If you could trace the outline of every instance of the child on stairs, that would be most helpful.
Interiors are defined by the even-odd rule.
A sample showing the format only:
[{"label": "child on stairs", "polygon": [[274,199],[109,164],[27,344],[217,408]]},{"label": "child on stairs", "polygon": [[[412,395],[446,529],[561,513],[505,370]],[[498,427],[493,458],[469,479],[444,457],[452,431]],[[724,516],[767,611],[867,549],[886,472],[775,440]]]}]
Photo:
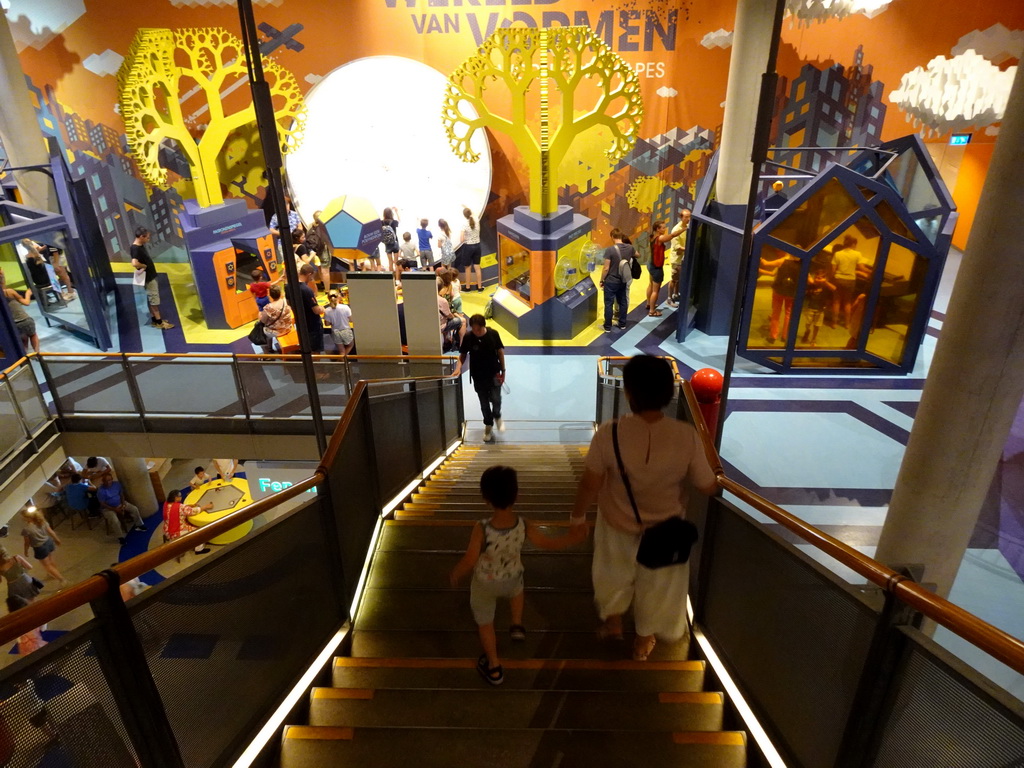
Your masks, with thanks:
[{"label": "child on stairs", "polygon": [[510,636],[513,641],[524,641],[527,633],[522,623],[524,601],[524,569],[521,558],[521,550],[526,539],[540,549],[555,550],[562,549],[582,541],[586,536],[585,526],[573,527],[568,535],[555,538],[541,533],[537,525],[518,516],[513,508],[518,495],[518,480],[515,468],[500,466],[491,466],[481,474],[480,487],[483,498],[492,509],[492,517],[480,521],[474,526],[465,555],[451,572],[450,581],[454,588],[471,570],[470,603],[484,652],[478,659],[477,670],[490,685],[499,685],[504,681],[503,669],[498,660],[494,622],[496,603],[499,597],[509,599],[512,617]]}]

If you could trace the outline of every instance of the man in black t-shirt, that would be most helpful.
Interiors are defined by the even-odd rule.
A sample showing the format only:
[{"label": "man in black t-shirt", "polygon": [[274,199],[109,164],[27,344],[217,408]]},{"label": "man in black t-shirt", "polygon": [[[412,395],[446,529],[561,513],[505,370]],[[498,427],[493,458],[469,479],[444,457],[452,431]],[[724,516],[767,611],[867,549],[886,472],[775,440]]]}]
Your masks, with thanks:
[{"label": "man in black t-shirt", "polygon": [[144,282],[151,318],[150,324],[154,327],[166,330],[175,326],[162,319],[159,307],[160,300],[155,266],[146,248],[151,236],[149,230],[143,227],[135,229],[135,239],[130,248],[131,264],[138,270],[145,270]]},{"label": "man in black t-shirt", "polygon": [[324,314],[324,308],[317,302],[315,293],[307,282],[315,279],[317,268],[305,263],[299,270],[300,280],[299,290],[301,297],[300,301],[305,315],[310,337],[312,353],[324,353],[324,329],[321,318]]},{"label": "man in black t-shirt", "polygon": [[460,347],[460,357],[453,376],[460,376],[468,354],[470,358],[470,377],[479,399],[484,423],[484,442],[493,442],[493,426],[496,425],[499,431],[504,431],[504,426],[501,416],[501,392],[505,377],[505,366],[504,345],[497,330],[487,328],[484,316],[476,313],[469,320],[470,332],[465,334]]}]

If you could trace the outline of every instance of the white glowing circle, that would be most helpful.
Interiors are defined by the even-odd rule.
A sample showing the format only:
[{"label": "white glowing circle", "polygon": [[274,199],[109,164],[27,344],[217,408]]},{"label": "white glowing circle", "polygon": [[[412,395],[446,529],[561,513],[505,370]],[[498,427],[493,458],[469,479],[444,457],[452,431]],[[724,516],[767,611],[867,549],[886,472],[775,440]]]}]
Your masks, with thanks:
[{"label": "white glowing circle", "polygon": [[491,178],[491,157],[483,131],[474,136],[471,146],[481,157],[476,163],[464,163],[452,153],[440,118],[447,76],[420,62],[397,56],[376,56],[353,61],[329,73],[306,95],[307,123],[302,145],[286,156],[287,177],[297,209],[305,222],[312,222],[312,214],[340,195],[354,195],[368,199],[380,213],[384,207],[398,207],[401,232],[415,233],[420,218],[426,218],[435,237],[440,234],[435,222],[440,218],[447,219],[457,240],[463,221],[462,209],[468,206],[477,218],[488,201]]}]

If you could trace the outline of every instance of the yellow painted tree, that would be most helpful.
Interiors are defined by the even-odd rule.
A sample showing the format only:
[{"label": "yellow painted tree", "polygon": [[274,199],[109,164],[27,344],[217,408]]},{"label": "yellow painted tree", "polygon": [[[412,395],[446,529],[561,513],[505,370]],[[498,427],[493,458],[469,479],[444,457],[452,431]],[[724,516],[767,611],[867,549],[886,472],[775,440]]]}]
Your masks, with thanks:
[{"label": "yellow painted tree", "polygon": [[[255,110],[247,92],[233,97],[231,93],[247,83],[247,62],[242,41],[223,28],[188,28],[173,31],[169,29],[139,29],[118,74],[120,108],[130,148],[147,182],[166,187],[168,171],[159,164],[160,147],[171,143],[183,153],[191,169],[197,200],[202,207],[223,203],[222,181],[218,172],[218,158],[228,137],[255,122]],[[285,151],[299,143],[306,118],[301,91],[292,73],[263,56],[263,69],[273,97],[278,130]]]},{"label": "yellow painted tree", "polygon": [[[542,215],[552,213],[557,207],[557,184],[552,177],[576,137],[590,129],[602,125],[611,132],[611,146],[604,152],[612,163],[622,158],[635,143],[644,112],[638,79],[632,69],[586,26],[543,29],[511,27],[497,31],[449,77],[441,116],[453,151],[466,162],[474,162],[480,157],[469,145],[477,131],[484,127],[510,135],[530,171],[530,210]],[[531,130],[530,123],[539,124],[539,131]]]}]

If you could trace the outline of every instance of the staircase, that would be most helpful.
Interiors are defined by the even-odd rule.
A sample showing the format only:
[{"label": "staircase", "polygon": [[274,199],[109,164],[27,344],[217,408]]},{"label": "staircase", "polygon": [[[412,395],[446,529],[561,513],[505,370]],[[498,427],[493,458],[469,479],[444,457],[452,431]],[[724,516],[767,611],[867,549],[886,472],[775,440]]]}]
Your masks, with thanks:
[{"label": "staircase", "polygon": [[631,661],[628,622],[626,641],[598,641],[590,584],[591,542],[556,553],[525,548],[527,641],[513,644],[508,636],[509,608],[499,602],[496,624],[505,682],[494,689],[480,678],[475,667],[480,648],[468,603],[468,588],[451,589],[447,576],[466,548],[473,522],[488,515],[477,486],[481,471],[495,464],[511,465],[519,471],[518,512],[557,535],[564,531],[587,447],[576,445],[463,445],[438,469],[384,527],[355,626],[350,657],[335,658],[332,687],[311,690],[308,725],[285,726],[282,742],[281,768],[412,765],[418,768],[487,765],[514,768],[624,765],[741,768],[746,765],[746,735],[723,730],[723,694],[704,691],[704,662],[687,660],[688,642],[658,645],[648,662]]}]

